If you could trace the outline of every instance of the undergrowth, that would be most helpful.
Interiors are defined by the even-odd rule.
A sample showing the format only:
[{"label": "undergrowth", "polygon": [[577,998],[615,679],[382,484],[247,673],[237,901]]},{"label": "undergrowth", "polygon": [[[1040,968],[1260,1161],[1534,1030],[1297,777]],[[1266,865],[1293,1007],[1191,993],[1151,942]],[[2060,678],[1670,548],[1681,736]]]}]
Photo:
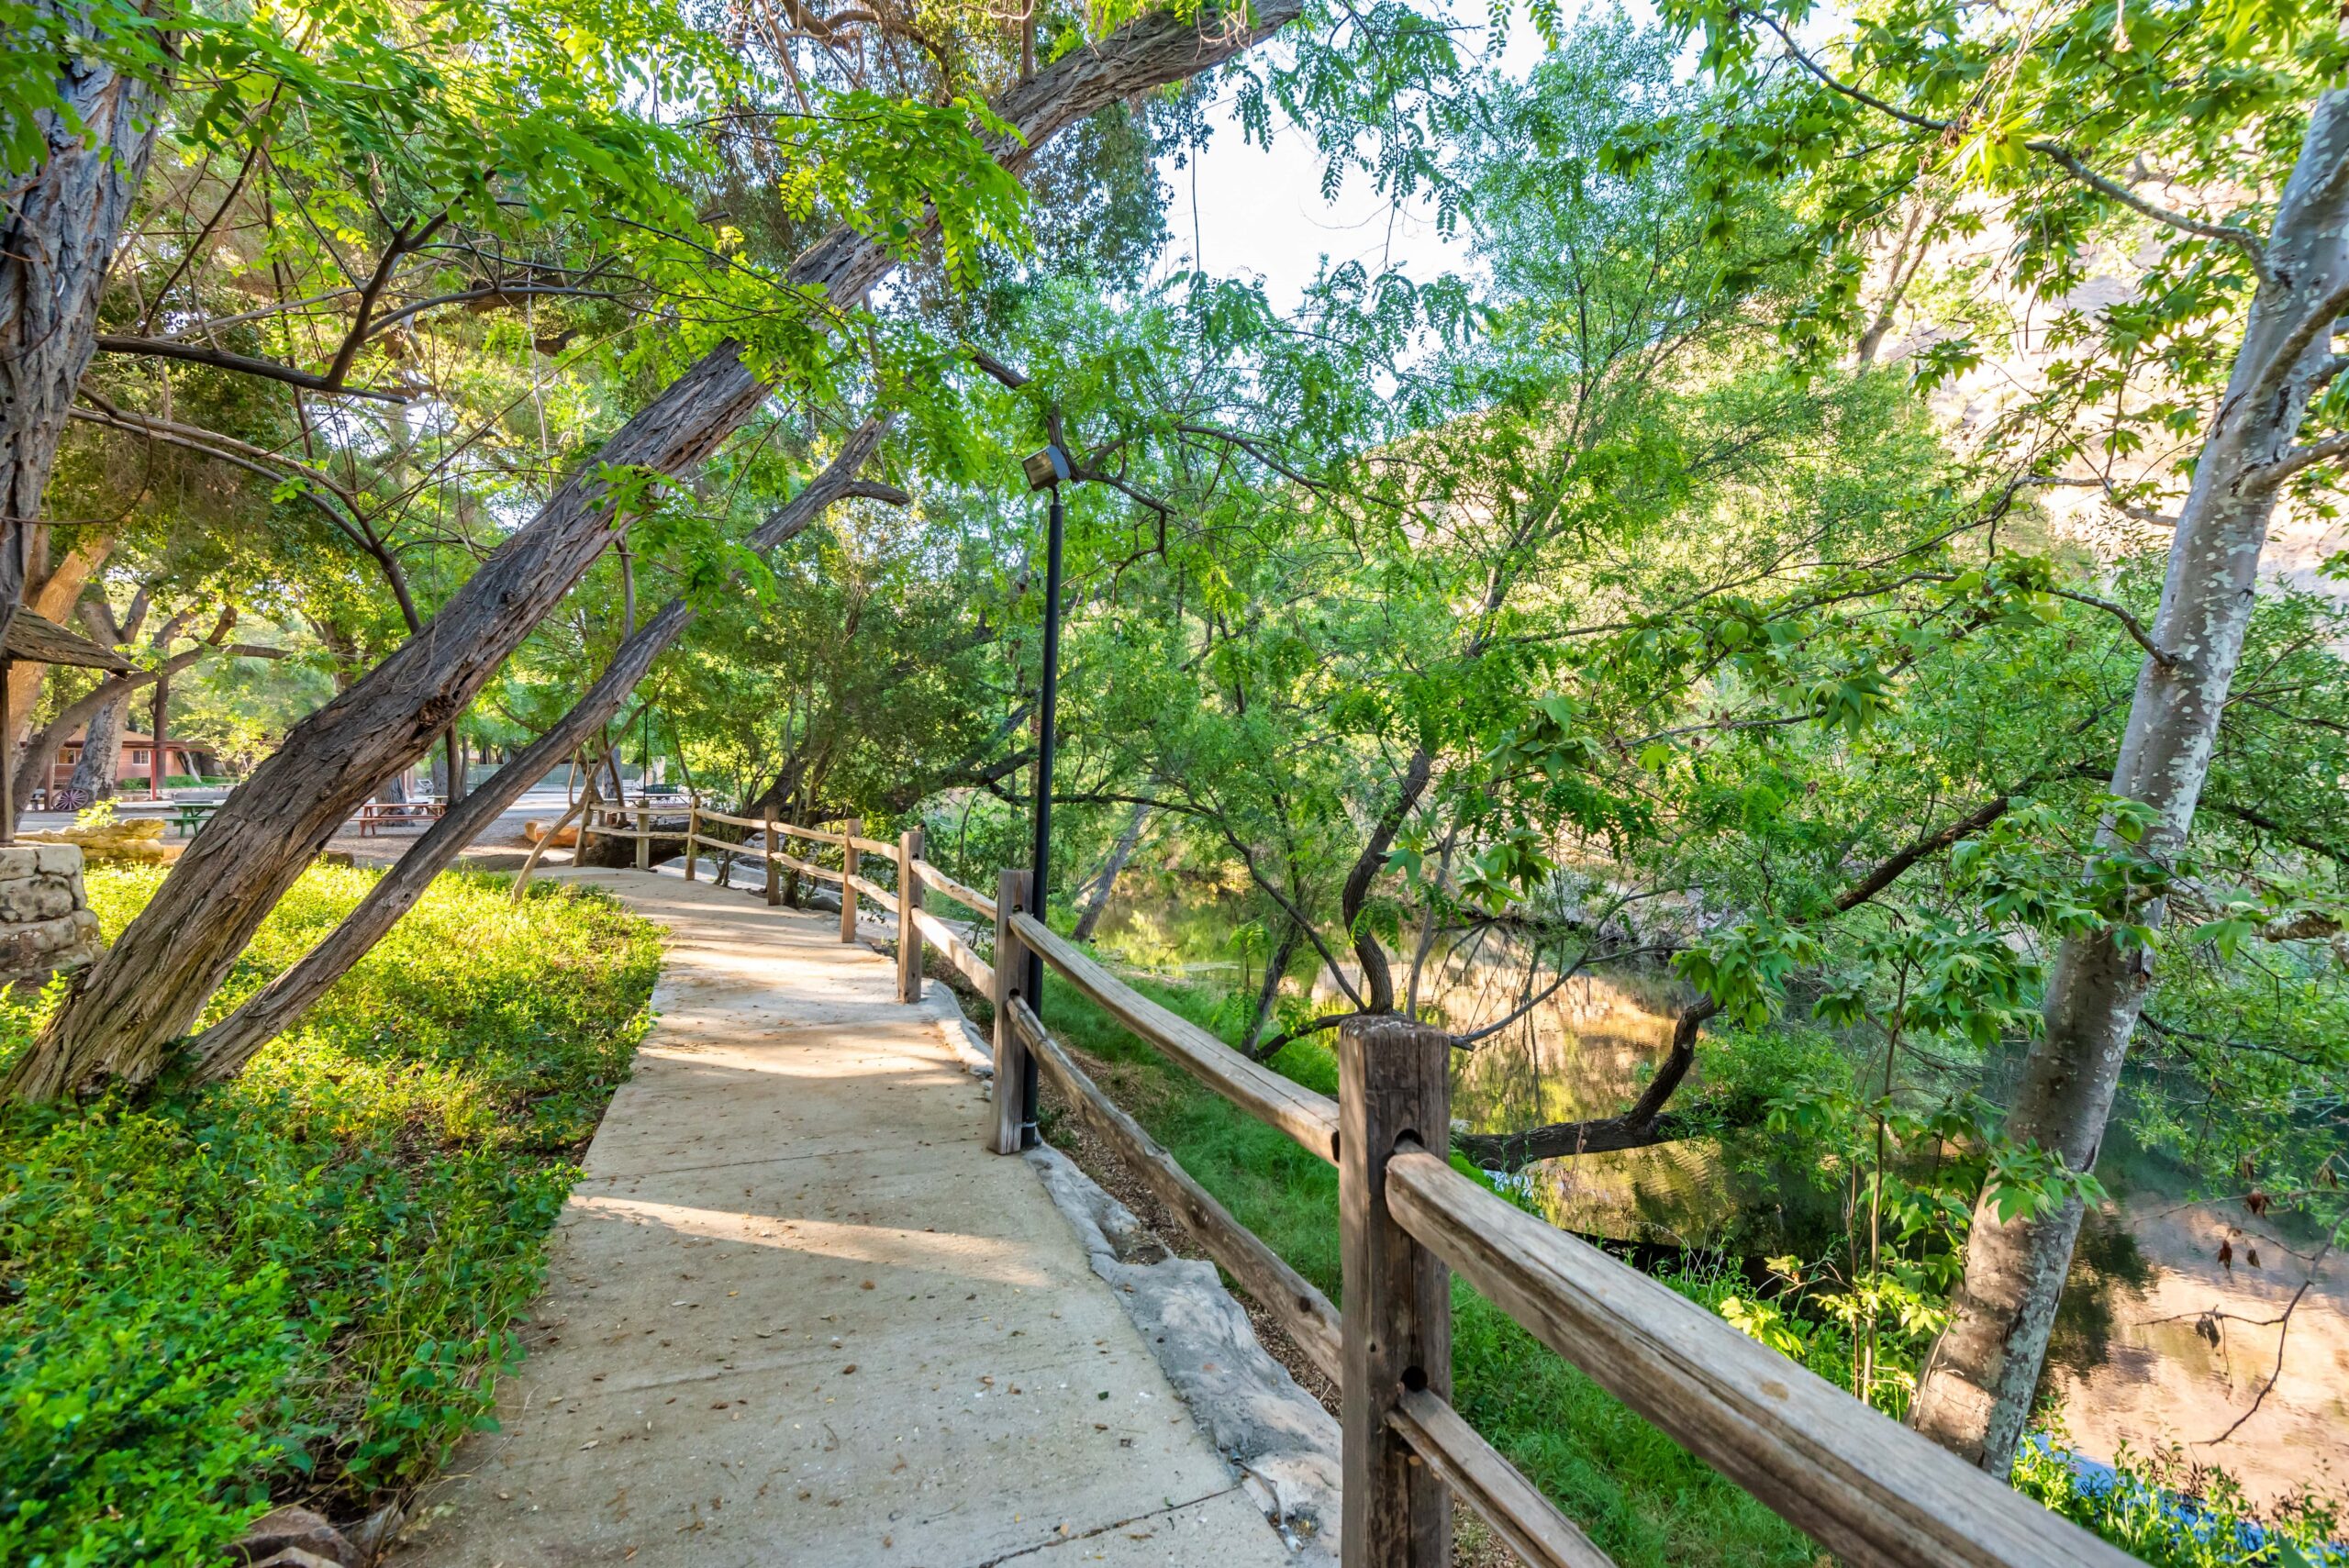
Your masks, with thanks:
[{"label": "undergrowth", "polygon": [[2043,1438],[2025,1443],[2011,1477],[2017,1489],[2052,1510],[2088,1527],[2154,1568],[2239,1568],[2249,1563],[2283,1568],[2318,1568],[2349,1562],[2349,1551],[2340,1544],[2343,1523],[2338,1501],[2310,1483],[2279,1506],[2258,1511],[2237,1484],[2221,1471],[2191,1463],[2177,1446],[2143,1456],[2124,1449],[2111,1466],[2083,1464]]},{"label": "undergrowth", "polygon": [[[514,1324],[539,1284],[544,1240],[578,1172],[573,1162],[629,1067],[660,959],[653,928],[599,895],[543,887],[515,908],[503,878],[445,875],[377,947],[232,1084],[140,1101],[118,1095],[65,1106],[0,1108],[0,1562],[34,1567],[218,1561],[223,1544],[273,1501],[298,1497],[343,1518],[429,1476],[459,1438],[488,1422],[495,1377],[519,1357]],[[216,1017],[288,964],[360,900],[373,873],[320,867],[306,873],[263,925],[210,1009]],[[91,869],[90,900],[110,939],[152,895],[161,869]],[[53,997],[0,996],[0,1066],[22,1048]]]}]

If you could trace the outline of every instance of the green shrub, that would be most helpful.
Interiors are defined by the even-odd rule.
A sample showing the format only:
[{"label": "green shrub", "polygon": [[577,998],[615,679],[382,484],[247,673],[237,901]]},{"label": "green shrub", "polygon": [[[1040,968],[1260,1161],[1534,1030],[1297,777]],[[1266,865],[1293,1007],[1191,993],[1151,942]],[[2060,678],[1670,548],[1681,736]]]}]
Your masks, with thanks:
[{"label": "green shrub", "polygon": [[143,1270],[142,1287],[126,1285],[27,1314],[33,1325],[12,1324],[6,1362],[0,1364],[0,1561],[34,1563],[147,1562],[204,1558],[267,1499],[258,1479],[282,1448],[267,1419],[300,1361],[300,1345],[289,1328],[286,1273],[270,1265],[251,1273],[207,1259],[191,1243],[176,1257]]},{"label": "green shrub", "polygon": [[[0,1562],[46,1565],[207,1562],[272,1496],[297,1490],[345,1513],[431,1473],[455,1440],[488,1420],[495,1376],[519,1355],[512,1326],[538,1286],[544,1240],[577,1173],[569,1157],[592,1131],[640,1039],[659,954],[651,927],[602,896],[546,887],[515,908],[503,878],[445,876],[377,948],[234,1083],[132,1106],[116,1095],[79,1106],[0,1109]],[[318,868],[306,875],[262,927],[212,1006],[216,1017],[290,962],[355,905],[375,873]],[[92,906],[111,935],[147,902],[160,869],[93,867],[87,878]],[[0,1062],[20,1049],[48,1002],[14,995],[0,1000]]]}]

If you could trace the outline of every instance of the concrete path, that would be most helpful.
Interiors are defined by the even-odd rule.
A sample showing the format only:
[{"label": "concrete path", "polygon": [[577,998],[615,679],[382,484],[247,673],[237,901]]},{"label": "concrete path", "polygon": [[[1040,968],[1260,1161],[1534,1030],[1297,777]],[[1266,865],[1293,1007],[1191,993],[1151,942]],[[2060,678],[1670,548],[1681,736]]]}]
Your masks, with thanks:
[{"label": "concrete path", "polygon": [[501,1386],[500,1431],[467,1442],[389,1561],[417,1568],[563,1568],[601,1563],[922,1568],[1094,1563],[1267,1568],[1288,1561],[1277,1537],[1193,1422],[1028,1163],[982,1150],[983,1092],[944,1045],[942,995],[914,1008],[896,1003],[891,961],[837,940],[837,921],[767,909],[743,894],[656,873],[588,871],[560,875],[607,888],[669,928],[657,1025],[599,1129],[555,1237],[528,1362]]}]

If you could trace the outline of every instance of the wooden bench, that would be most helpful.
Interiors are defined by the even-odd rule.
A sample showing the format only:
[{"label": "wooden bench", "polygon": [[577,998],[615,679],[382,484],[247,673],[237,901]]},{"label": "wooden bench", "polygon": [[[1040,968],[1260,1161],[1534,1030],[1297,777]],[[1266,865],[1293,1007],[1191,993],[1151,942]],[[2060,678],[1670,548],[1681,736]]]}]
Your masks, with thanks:
[{"label": "wooden bench", "polygon": [[444,806],[437,802],[369,802],[361,806],[355,817],[359,837],[374,836],[392,827],[412,824],[426,824],[437,819],[443,814]]}]

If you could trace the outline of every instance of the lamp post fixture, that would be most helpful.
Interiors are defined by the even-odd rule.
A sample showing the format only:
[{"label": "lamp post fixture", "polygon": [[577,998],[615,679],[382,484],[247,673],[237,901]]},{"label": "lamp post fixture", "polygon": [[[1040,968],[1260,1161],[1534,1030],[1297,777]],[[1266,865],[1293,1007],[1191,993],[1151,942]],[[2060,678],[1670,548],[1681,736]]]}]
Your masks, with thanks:
[{"label": "lamp post fixture", "polygon": [[[1051,840],[1051,808],[1056,734],[1056,706],[1059,668],[1064,508],[1061,485],[1074,477],[1065,453],[1054,443],[1024,460],[1023,467],[1032,490],[1049,491],[1046,588],[1030,895],[1030,910],[1039,921],[1046,918]],[[1039,1095],[1038,1066],[1032,1054],[1025,1054],[1021,1085],[1021,1148],[1036,1147]],[[1041,1018],[1044,966],[1040,954],[1027,951],[1019,990],[1030,1006]]]}]

